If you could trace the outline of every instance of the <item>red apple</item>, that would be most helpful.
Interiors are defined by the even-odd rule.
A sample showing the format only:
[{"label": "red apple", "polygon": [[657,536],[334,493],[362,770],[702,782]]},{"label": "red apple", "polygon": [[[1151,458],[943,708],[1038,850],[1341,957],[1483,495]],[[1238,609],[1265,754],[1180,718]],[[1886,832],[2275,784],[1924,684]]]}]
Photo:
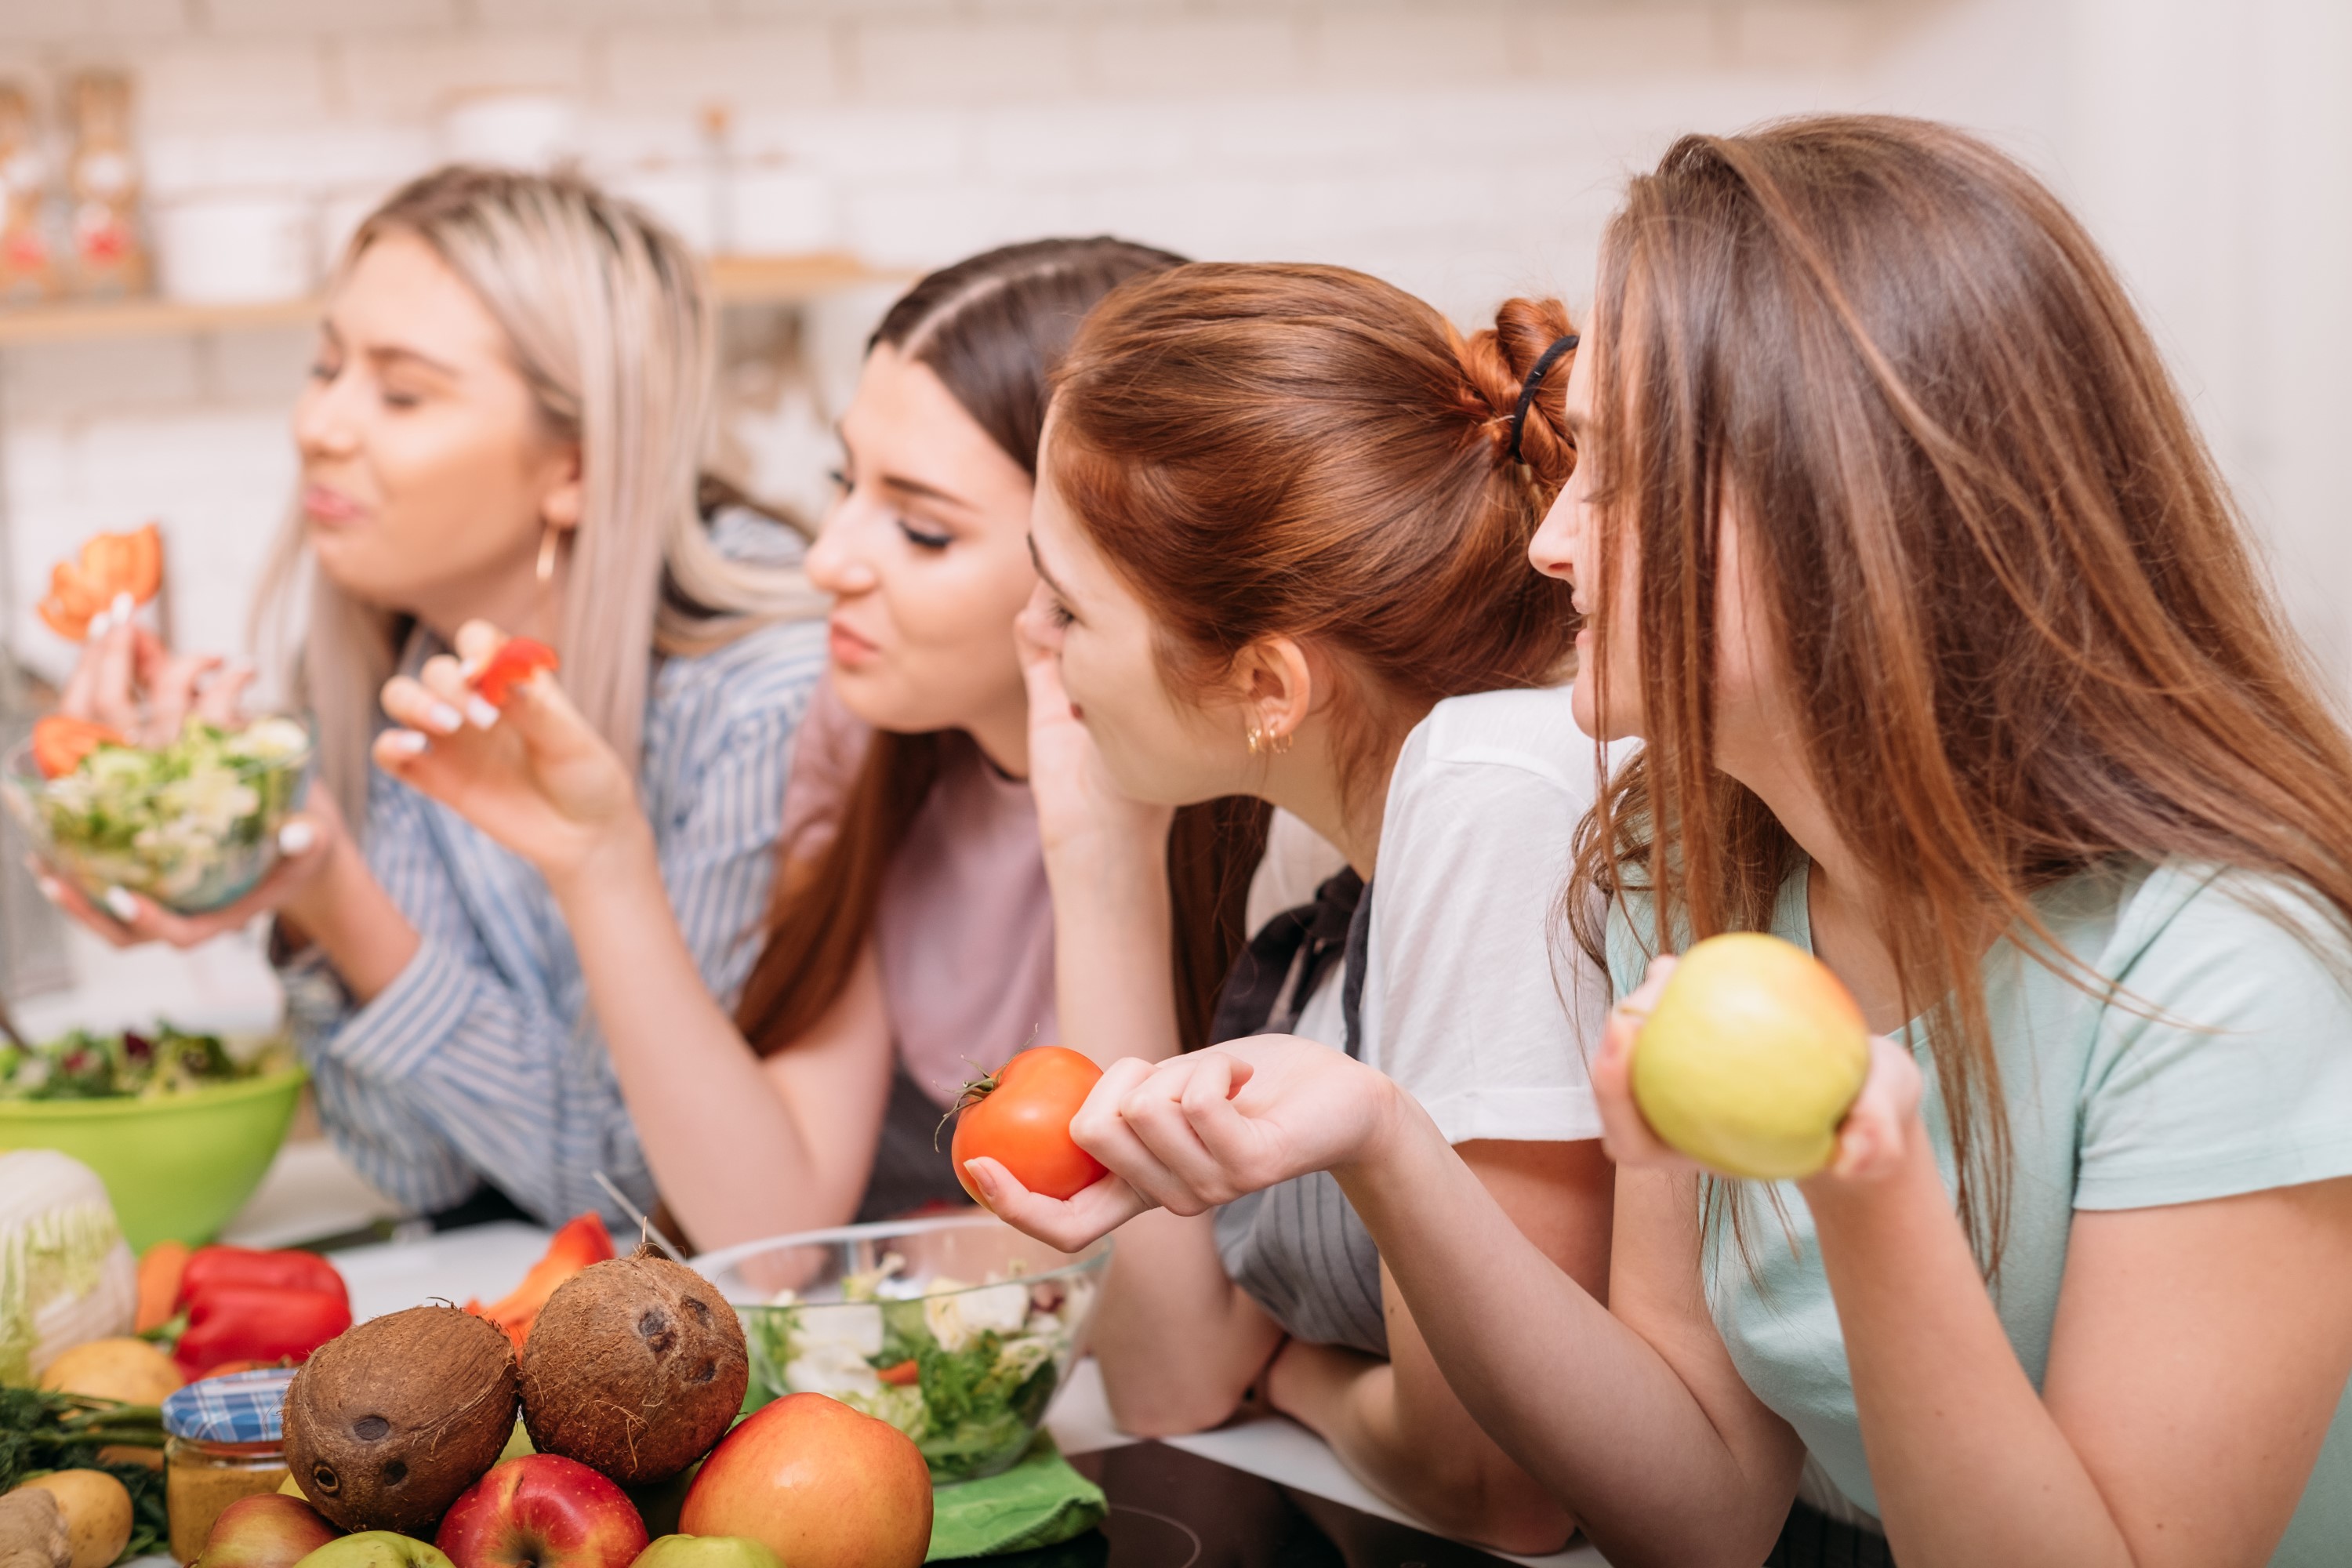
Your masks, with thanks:
[{"label": "red apple", "polygon": [[202,1568],[287,1568],[343,1533],[302,1499],[274,1492],[241,1498],[222,1510],[216,1519],[198,1561]]},{"label": "red apple", "polygon": [[560,1456],[533,1453],[500,1462],[450,1505],[435,1542],[457,1568],[626,1568],[649,1542],[640,1513],[617,1484],[586,1465]]},{"label": "red apple", "polygon": [[684,1505],[678,1527],[688,1536],[743,1536],[765,1543],[791,1568],[917,1568],[925,1559],[931,1534],[933,1499],[928,1465],[914,1443],[896,1428],[824,1395],[803,1393],[778,1399],[740,1423],[706,1458]]}]

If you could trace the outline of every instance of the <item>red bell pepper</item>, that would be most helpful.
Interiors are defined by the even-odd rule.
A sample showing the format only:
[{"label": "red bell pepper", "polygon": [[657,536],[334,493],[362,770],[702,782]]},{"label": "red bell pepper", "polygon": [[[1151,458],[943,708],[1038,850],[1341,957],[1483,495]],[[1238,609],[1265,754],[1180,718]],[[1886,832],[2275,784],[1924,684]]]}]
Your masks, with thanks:
[{"label": "red bell pepper", "polygon": [[510,637],[497,649],[470,681],[475,690],[494,707],[502,709],[508,704],[513,689],[541,671],[560,668],[558,654],[545,645],[527,637]]},{"label": "red bell pepper", "polygon": [[330,1261],[317,1254],[296,1250],[262,1250],[224,1246],[206,1246],[190,1255],[180,1279],[177,1302],[189,1307],[212,1291],[224,1287],[312,1291],[329,1295],[348,1304],[348,1291],[344,1280]]},{"label": "red bell pepper", "polygon": [[590,1212],[572,1218],[556,1232],[548,1249],[529,1271],[521,1284],[507,1297],[487,1306],[477,1300],[467,1301],[464,1310],[499,1325],[520,1352],[541,1308],[562,1284],[593,1263],[614,1258],[617,1253],[601,1217]]},{"label": "red bell pepper", "polygon": [[189,1324],[175,1346],[174,1358],[184,1372],[194,1377],[226,1361],[247,1361],[269,1364],[289,1360],[298,1363],[351,1326],[352,1320],[348,1301],[341,1292],[219,1283],[195,1298],[189,1308]]}]

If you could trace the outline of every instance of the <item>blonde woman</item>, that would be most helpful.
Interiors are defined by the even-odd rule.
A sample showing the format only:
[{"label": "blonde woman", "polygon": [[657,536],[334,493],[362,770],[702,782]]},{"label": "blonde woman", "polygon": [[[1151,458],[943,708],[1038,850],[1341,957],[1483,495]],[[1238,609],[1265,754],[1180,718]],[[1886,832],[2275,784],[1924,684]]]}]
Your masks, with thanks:
[{"label": "blonde woman", "polygon": [[[808,617],[793,536],[741,507],[706,506],[700,474],[712,366],[710,310],[690,255],[647,217],[577,180],[450,167],[404,188],[360,228],[331,288],[310,381],[293,416],[302,489],[263,596],[265,626],[308,605],[289,674],[320,729],[322,785],[286,837],[289,859],[254,896],[219,915],[183,920],[119,889],[97,910],[54,883],[50,894],[112,941],[194,943],[272,912],[290,1010],[330,1132],[360,1171],[393,1195],[426,1213],[499,1194],[543,1220],[608,1205],[594,1179],[600,1170],[648,1206],[654,1185],[566,929],[540,875],[453,813],[372,767],[377,692],[386,679],[446,648],[458,625],[485,617],[555,645],[573,701],[630,767],[656,838],[663,884],[706,985],[724,998],[742,984],[772,878],[790,743],[824,659],[824,625]],[[90,665],[147,674],[84,685],[169,708],[198,661],[169,661],[124,625],[94,641]],[[646,1092],[691,1099],[709,1086],[651,1074]],[[477,701],[451,721],[488,726],[497,715]]]}]

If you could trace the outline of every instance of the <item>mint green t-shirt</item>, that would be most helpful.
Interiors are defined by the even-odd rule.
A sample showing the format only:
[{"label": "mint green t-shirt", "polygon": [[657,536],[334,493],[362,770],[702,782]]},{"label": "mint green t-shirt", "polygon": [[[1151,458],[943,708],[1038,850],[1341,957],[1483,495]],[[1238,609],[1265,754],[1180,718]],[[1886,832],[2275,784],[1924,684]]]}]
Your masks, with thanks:
[{"label": "mint green t-shirt", "polygon": [[[1997,1047],[2013,1149],[2009,1233],[1994,1297],[2011,1343],[2037,1388],[2044,1374],[2074,1212],[2178,1205],[2352,1174],[2352,952],[2299,884],[2209,867],[2135,863],[2109,874],[2084,874],[2045,891],[2035,904],[2063,947],[2122,994],[2095,995],[2004,941],[1984,962],[1985,999]],[[1727,1226],[1716,1226],[1704,1258],[1711,1312],[1742,1377],[1763,1402],[1792,1425],[1820,1465],[1855,1505],[1876,1514],[1844,1346],[1805,1202],[1793,1182],[1775,1184],[1795,1243],[1793,1254],[1769,1205],[1748,1194],[1749,1259],[1739,1258]],[[2352,1397],[2343,1400],[2273,1568],[2352,1563]],[[1640,982],[1653,926],[1647,909],[1612,911],[1609,967],[1620,995]],[[1942,1107],[1916,1021],[1904,1034],[1927,1072],[1925,1119],[1949,1191],[1955,1172]],[[1782,889],[1772,931],[1811,952],[1806,873],[1801,868]],[[2241,1442],[2242,1434],[2215,1432],[2215,1444]]]}]

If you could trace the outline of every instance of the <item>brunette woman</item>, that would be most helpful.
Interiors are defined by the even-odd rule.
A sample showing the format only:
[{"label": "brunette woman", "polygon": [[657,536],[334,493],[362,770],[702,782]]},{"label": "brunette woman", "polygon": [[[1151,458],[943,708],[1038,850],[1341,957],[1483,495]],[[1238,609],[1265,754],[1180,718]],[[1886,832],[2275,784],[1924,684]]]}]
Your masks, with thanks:
[{"label": "brunette woman", "polygon": [[[789,742],[822,665],[822,642],[792,535],[740,509],[706,505],[697,463],[707,441],[712,372],[711,310],[691,253],[646,215],[575,179],[451,167],[409,184],[361,226],[331,288],[313,367],[292,423],[302,469],[299,503],[281,539],[263,616],[273,626],[308,609],[288,683],[316,718],[320,786],[283,837],[289,858],[255,894],[222,914],[184,920],[118,889],[99,911],[52,880],[51,894],[110,940],[193,943],[274,912],[289,1008],[328,1131],[364,1176],[417,1210],[445,1210],[487,1187],[544,1221],[611,1205],[594,1179],[602,1170],[641,1204],[654,1189],[606,1041],[599,1036],[571,942],[538,872],[461,820],[370,766],[377,690],[390,674],[443,650],[466,621],[488,616],[557,646],[587,725],[640,789],[656,828],[649,845],[694,971],[719,995],[740,989],[752,955],[741,939],[767,900]],[[76,697],[119,723],[172,728],[206,660],[171,660],[125,619],[95,642]],[[234,705],[233,679],[205,693],[215,717]]]},{"label": "brunette woman", "polygon": [[[1511,301],[1494,328],[1465,342],[1427,305],[1363,275],[1326,268],[1194,265],[1127,284],[1092,315],[1059,375],[1033,530],[1044,589],[1033,616],[1032,743],[1059,936],[1066,1041],[1173,1052],[1158,847],[1171,806],[1244,790],[1290,811],[1343,852],[1348,864],[1315,901],[1259,932],[1226,988],[1216,1037],[1293,1029],[1379,1066],[1428,1100],[1448,1140],[1542,1254],[1598,1289],[1606,1269],[1610,1178],[1576,1026],[1549,959],[1546,915],[1570,865],[1570,828],[1594,798],[1594,754],[1561,688],[1576,625],[1565,586],[1525,572],[1525,548],[1572,457],[1555,419],[1573,336],[1558,304]],[[1556,1550],[1572,1529],[1568,1516],[1474,1424],[1445,1385],[1360,1225],[1328,1176],[1315,1176],[1198,1218],[1143,1215],[1122,1237],[1095,1331],[1113,1413],[1129,1429],[1159,1434],[1210,1426],[1231,1415],[1249,1384],[1325,1437],[1368,1482],[1445,1530],[1514,1551]],[[1595,968],[1592,974],[1591,1027],[1607,1007]]]},{"label": "brunette woman", "polygon": [[[844,420],[841,494],[806,562],[811,581],[834,596],[829,677],[793,758],[781,842],[782,879],[741,1006],[734,1015],[695,968],[666,902],[647,813],[618,763],[553,678],[532,682],[493,732],[451,722],[465,690],[459,661],[445,658],[385,689],[385,709],[410,727],[380,742],[377,754],[399,777],[451,805],[542,872],[581,954],[585,983],[665,1200],[698,1243],[709,1246],[965,1200],[937,1131],[963,1081],[1036,1039],[1056,1039],[1053,916],[1028,784],[1028,714],[1013,622],[1037,583],[1025,540],[1048,373],[1090,305],[1124,279],[1176,264],[1167,253],[1100,238],[1014,245],[925,278],[882,321]],[[1235,945],[1260,814],[1209,809],[1162,833],[1164,931],[1198,1044],[1215,984]],[[484,625],[460,635],[459,654],[482,656],[499,635]]]},{"label": "brunette woman", "polygon": [[[1596,733],[1643,735],[1646,749],[1595,811],[1570,901],[1610,893],[1602,948],[1622,1001],[1593,1073],[1621,1175],[1608,1304],[1548,1268],[1408,1100],[1377,1075],[1312,1047],[1271,1038],[1108,1075],[1079,1131],[1125,1180],[1186,1212],[1304,1169],[1330,1168],[1360,1209],[1450,1378],[1486,1426],[1570,1507],[1612,1563],[1756,1563],[1789,1521],[1776,1562],[2315,1565],[2352,1560],[2352,745],[2289,638],[2241,522],[2144,327],[2080,225],[2015,163],[1959,132],[1906,120],[1831,119],[1678,142],[1607,233],[1591,333],[1568,392],[1584,460],[1535,545],[1540,569],[1572,581],[1591,620],[1578,708]],[[1762,1190],[1692,1168],[1657,1142],[1625,1088],[1639,1020],[1679,946],[1724,929],[1767,929],[1812,949],[1885,1032],[1828,1169]],[[1022,1195],[991,1169],[992,1202],[1068,1242],[1135,1201],[1110,1181],[1063,1206]],[[1790,1507],[1808,1452],[1826,1479],[1822,1510]]]}]

